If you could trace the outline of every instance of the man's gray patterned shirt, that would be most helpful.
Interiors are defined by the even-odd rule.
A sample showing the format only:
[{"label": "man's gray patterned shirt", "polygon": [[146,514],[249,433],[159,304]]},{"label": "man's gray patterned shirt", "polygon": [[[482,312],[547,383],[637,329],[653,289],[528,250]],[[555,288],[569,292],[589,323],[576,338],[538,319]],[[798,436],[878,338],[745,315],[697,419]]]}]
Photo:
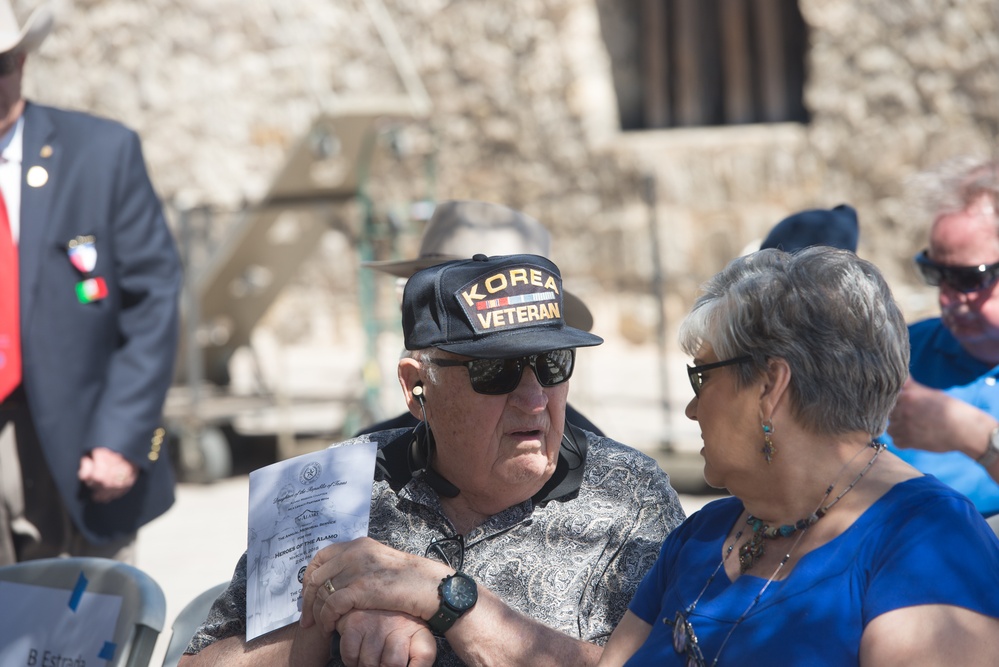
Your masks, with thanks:
[{"label": "man's gray patterned shirt", "polygon": [[[588,448],[580,483],[565,494],[536,503],[531,499],[493,516],[465,536],[463,571],[518,610],[573,637],[603,645],[623,615],[640,581],[656,560],[665,536],[684,519],[684,512],[666,474],[653,459],[618,442],[584,431],[574,430],[586,437]],[[399,550],[423,556],[433,541],[455,536],[455,530],[445,515],[436,493],[418,473],[396,492],[388,481],[378,479],[373,486],[369,536]],[[238,562],[231,584],[214,605],[206,621],[193,638],[187,651],[196,652],[221,638],[245,635],[246,554]],[[439,638],[436,665],[444,667],[464,665],[443,638]],[[402,429],[373,433],[350,441],[372,438],[381,449],[408,433]]]}]

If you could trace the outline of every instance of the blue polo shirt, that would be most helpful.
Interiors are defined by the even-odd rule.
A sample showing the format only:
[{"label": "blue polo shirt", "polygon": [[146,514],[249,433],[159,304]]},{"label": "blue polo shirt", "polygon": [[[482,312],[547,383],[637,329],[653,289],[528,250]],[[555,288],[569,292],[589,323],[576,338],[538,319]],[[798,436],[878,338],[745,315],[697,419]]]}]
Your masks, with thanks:
[{"label": "blue polo shirt", "polygon": [[[929,387],[942,390],[949,395],[972,405],[999,419],[999,366],[994,367],[979,361],[967,353],[944,325],[939,317],[915,323],[909,326],[911,351],[910,372],[913,379]],[[999,513],[999,486],[984,469],[971,458],[960,452],[941,453],[915,449],[902,449],[890,445],[891,451],[921,471],[932,475],[969,497],[980,512],[986,516]],[[881,438],[891,444],[887,434]]]}]

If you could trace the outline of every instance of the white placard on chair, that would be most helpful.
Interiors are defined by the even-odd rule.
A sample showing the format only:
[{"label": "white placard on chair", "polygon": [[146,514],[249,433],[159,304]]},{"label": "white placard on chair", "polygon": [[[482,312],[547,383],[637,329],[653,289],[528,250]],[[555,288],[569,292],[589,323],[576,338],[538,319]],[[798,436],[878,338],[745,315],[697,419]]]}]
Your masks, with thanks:
[{"label": "white placard on chair", "polygon": [[0,665],[33,666],[75,664],[94,666],[108,664],[122,648],[116,645],[114,634],[122,603],[121,596],[86,592],[86,580],[81,573],[80,581],[74,590],[68,590],[0,580]]}]

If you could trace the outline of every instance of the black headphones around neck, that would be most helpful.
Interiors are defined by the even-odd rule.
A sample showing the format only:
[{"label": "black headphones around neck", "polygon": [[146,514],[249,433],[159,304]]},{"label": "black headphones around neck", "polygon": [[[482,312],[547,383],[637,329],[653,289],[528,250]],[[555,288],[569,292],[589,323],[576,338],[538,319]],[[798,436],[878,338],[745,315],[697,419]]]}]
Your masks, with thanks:
[{"label": "black headphones around neck", "polygon": [[417,472],[422,471],[425,480],[441,497],[452,498],[458,496],[460,492],[459,488],[442,476],[429,465],[431,455],[435,448],[435,443],[432,432],[426,420],[425,403],[425,394],[422,382],[417,382],[412,391],[413,395],[420,404],[424,419],[413,429],[413,437],[408,450],[408,461],[410,473],[415,476]]}]

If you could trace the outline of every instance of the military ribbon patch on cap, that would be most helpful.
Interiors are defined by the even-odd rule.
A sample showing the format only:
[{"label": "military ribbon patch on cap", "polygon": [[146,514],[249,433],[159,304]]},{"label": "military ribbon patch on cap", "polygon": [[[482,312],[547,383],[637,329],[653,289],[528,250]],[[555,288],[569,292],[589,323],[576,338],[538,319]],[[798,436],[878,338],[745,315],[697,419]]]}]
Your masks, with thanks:
[{"label": "military ribbon patch on cap", "polygon": [[463,309],[474,330],[480,334],[495,331],[550,324],[562,320],[561,310],[562,304],[560,279],[546,270],[534,265],[522,265],[513,267],[506,267],[490,275],[471,281],[455,292],[454,296]]},{"label": "military ribbon patch on cap", "polygon": [[96,266],[97,254],[94,235],[87,236],[79,236],[72,240],[68,243],[67,254],[73,266],[79,271],[84,274],[92,272]]},{"label": "military ribbon patch on cap", "polygon": [[107,287],[105,281],[102,277],[95,277],[76,283],[76,294],[79,302],[83,304],[90,303],[105,298],[108,294]]}]

